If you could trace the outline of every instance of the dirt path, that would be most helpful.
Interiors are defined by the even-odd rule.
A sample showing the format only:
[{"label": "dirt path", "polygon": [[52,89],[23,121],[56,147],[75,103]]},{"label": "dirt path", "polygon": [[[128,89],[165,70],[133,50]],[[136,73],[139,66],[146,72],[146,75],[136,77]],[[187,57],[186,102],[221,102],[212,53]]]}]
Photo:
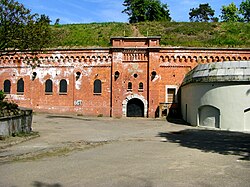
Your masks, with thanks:
[{"label": "dirt path", "polygon": [[132,25],[133,35],[135,37],[143,37],[143,36],[140,32],[137,26],[136,25]]}]

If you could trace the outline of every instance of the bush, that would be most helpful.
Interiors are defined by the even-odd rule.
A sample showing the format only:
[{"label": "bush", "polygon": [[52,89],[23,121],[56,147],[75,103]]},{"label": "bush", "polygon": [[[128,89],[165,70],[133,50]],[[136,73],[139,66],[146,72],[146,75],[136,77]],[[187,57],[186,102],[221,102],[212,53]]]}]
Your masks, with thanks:
[{"label": "bush", "polygon": [[4,100],[6,96],[2,90],[0,90],[0,117],[9,116],[19,114],[19,110],[20,111],[17,104],[15,103],[10,102],[6,101],[4,101]]},{"label": "bush", "polygon": [[2,102],[6,96],[2,90],[0,90],[0,102]]}]

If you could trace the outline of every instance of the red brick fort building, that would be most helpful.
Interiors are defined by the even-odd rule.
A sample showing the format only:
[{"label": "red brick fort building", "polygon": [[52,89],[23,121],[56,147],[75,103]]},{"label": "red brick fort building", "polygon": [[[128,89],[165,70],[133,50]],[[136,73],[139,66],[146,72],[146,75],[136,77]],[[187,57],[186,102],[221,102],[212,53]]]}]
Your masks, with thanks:
[{"label": "red brick fort building", "polygon": [[0,58],[0,90],[4,90],[9,100],[12,100],[20,106],[32,108],[34,111],[60,113],[73,113],[92,116],[131,117],[154,117],[161,116],[171,108],[173,111],[178,109],[180,100],[177,93],[186,74],[198,64],[214,62],[250,60],[250,49],[206,48],[160,47],[160,37],[113,37],[111,40],[111,47],[107,48],[62,49],[55,49],[47,50],[39,54],[35,58],[32,54],[20,52],[10,55],[2,55]]}]

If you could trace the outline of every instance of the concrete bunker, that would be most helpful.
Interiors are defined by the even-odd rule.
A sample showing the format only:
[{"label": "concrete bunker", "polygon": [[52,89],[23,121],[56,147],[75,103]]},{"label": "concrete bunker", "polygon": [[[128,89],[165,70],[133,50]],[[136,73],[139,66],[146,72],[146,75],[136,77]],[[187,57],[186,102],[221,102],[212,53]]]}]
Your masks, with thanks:
[{"label": "concrete bunker", "polygon": [[244,127],[246,131],[250,131],[250,108],[249,108],[245,110],[244,111]]},{"label": "concrete bunker", "polygon": [[200,64],[187,74],[181,86],[181,107],[183,119],[194,126],[202,126],[212,128],[218,128],[223,130],[242,131],[250,131],[250,99],[249,95],[250,85],[250,61],[224,61],[226,62],[221,62],[205,64]]},{"label": "concrete bunker", "polygon": [[220,128],[220,110],[217,108],[213,106],[206,105],[204,106],[199,107],[198,112],[199,122],[199,126],[211,127],[216,128]]}]

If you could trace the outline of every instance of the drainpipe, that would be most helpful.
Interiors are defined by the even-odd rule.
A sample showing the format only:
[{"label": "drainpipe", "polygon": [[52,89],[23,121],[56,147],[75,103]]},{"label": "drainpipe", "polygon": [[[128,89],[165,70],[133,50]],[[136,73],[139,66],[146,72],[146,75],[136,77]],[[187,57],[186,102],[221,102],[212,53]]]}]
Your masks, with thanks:
[{"label": "drainpipe", "polygon": [[149,85],[150,77],[149,79],[150,74],[149,70],[150,60],[150,55],[149,57],[150,54],[148,49],[147,51],[148,60],[147,65],[147,119],[149,116],[149,106],[150,102],[149,95],[149,89],[150,89]]},{"label": "drainpipe", "polygon": [[112,105],[113,107],[112,102],[112,95],[113,95],[112,91],[113,79],[112,80],[113,72],[113,50],[112,52],[111,64],[111,68],[110,72],[111,70],[110,81],[110,117],[112,117]]},{"label": "drainpipe", "polygon": [[73,109],[75,112],[75,107],[74,102],[75,94],[74,96],[75,92],[75,82],[76,84],[75,75],[75,67],[73,67],[73,90],[72,88],[73,93],[71,94],[73,94],[72,99],[73,97]]}]

